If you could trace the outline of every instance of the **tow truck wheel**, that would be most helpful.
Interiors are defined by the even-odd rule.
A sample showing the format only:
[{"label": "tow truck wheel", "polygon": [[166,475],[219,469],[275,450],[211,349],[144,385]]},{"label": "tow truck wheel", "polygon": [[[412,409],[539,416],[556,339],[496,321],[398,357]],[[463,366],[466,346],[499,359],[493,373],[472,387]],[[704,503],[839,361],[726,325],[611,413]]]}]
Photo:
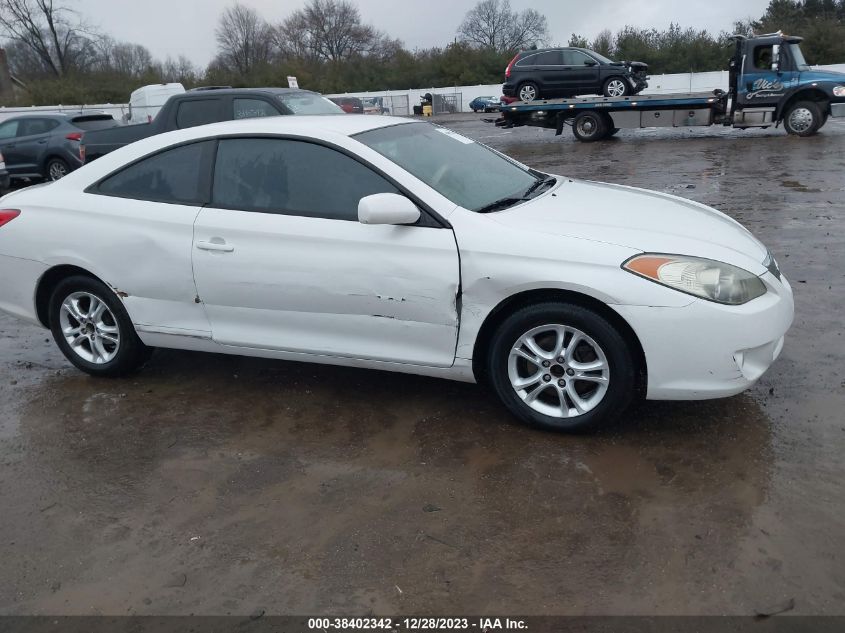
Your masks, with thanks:
[{"label": "tow truck wheel", "polygon": [[591,142],[601,140],[607,136],[610,128],[603,112],[586,111],[577,115],[573,121],[572,126],[574,136],[579,140],[585,142]]},{"label": "tow truck wheel", "polygon": [[823,123],[823,118],[821,110],[817,103],[810,101],[799,101],[789,106],[784,116],[784,127],[789,134],[797,135],[803,137],[811,136],[820,128]]}]

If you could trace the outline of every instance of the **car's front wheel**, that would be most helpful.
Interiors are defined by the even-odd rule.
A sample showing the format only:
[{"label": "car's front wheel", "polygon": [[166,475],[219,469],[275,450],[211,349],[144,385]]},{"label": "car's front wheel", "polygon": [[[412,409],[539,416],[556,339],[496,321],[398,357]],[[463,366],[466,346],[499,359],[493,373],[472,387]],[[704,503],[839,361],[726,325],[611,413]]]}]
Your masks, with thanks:
[{"label": "car's front wheel", "polygon": [[822,111],[817,103],[810,101],[800,101],[790,105],[784,116],[784,127],[788,133],[804,137],[814,135],[823,123],[823,116]]},{"label": "car's front wheel", "polygon": [[61,281],[54,290],[49,303],[49,321],[54,340],[69,361],[78,368],[94,376],[121,376],[136,370],[149,358],[151,350],[142,343],[135,331],[127,312],[113,291],[97,280],[83,276],[73,276]]},{"label": "car's front wheel", "polygon": [[600,314],[582,306],[560,302],[548,302],[522,308],[506,318],[493,337],[488,357],[488,376],[495,391],[508,410],[521,420],[535,426],[554,431],[577,432],[594,430],[615,421],[634,398],[636,383],[636,361],[630,347],[620,332]]},{"label": "car's front wheel", "polygon": [[631,91],[631,87],[629,83],[622,78],[618,77],[612,77],[605,82],[603,88],[603,94],[607,97],[620,97],[628,95]]}]

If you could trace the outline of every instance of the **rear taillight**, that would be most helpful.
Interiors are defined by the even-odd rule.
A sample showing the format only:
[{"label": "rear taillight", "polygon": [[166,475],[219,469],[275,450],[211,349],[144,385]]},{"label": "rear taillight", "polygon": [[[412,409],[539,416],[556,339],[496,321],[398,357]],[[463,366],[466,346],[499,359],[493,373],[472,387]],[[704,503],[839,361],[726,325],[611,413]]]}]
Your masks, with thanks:
[{"label": "rear taillight", "polygon": [[519,54],[518,54],[513,57],[513,58],[509,63],[506,69],[505,74],[506,78],[509,78],[511,74],[511,70],[513,66],[519,58]]},{"label": "rear taillight", "polygon": [[68,140],[77,141],[81,141],[83,134],[80,132],[74,132],[66,134],[65,138]]},{"label": "rear taillight", "polygon": [[79,156],[80,160],[84,163],[85,162],[86,154],[86,150],[85,145],[81,144],[80,143],[79,150]]},{"label": "rear taillight", "polygon": [[5,209],[0,211],[0,227],[1,227],[20,215],[20,210],[14,209]]}]

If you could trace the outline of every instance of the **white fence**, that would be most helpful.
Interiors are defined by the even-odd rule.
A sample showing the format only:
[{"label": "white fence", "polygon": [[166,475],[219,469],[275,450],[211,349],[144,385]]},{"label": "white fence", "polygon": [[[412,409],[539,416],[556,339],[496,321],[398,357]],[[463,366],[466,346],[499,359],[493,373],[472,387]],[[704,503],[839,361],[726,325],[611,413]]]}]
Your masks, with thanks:
[{"label": "white fence", "polygon": [[[649,80],[649,86],[642,94],[660,94],[682,92],[706,92],[718,89],[728,90],[728,71],[710,72],[652,75]],[[470,101],[480,96],[501,96],[501,84],[490,85],[434,87],[421,89],[360,92],[326,95],[332,97],[352,96],[362,98],[385,97],[396,98],[397,103],[406,98],[410,106],[420,104],[420,98],[426,93],[461,94],[461,111],[468,111]],[[128,111],[128,104],[87,104],[85,105],[70,105],[19,107],[0,107],[0,121],[13,116],[40,112],[47,113],[78,112],[82,109],[100,111],[112,114],[120,122]],[[845,73],[845,63],[813,67],[818,69],[835,71]]]}]

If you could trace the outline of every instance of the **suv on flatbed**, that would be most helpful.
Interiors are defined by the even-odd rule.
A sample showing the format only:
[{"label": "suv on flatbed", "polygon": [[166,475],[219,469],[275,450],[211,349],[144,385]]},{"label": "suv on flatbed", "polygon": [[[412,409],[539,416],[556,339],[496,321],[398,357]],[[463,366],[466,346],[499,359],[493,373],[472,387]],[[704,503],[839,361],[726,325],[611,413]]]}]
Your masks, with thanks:
[{"label": "suv on flatbed", "polygon": [[603,94],[608,97],[619,97],[638,93],[647,87],[647,64],[640,62],[616,62],[588,49],[570,47],[521,51],[509,63],[505,73],[504,95],[518,98],[522,101],[531,101],[542,98],[569,97],[578,95]]},{"label": "suv on flatbed", "polygon": [[170,96],[152,122],[84,133],[82,154],[88,162],[135,141],[169,131],[229,120],[285,115],[305,115],[344,114],[341,108],[320,94],[306,90],[283,88],[249,88],[235,89],[225,87],[197,89]]}]

